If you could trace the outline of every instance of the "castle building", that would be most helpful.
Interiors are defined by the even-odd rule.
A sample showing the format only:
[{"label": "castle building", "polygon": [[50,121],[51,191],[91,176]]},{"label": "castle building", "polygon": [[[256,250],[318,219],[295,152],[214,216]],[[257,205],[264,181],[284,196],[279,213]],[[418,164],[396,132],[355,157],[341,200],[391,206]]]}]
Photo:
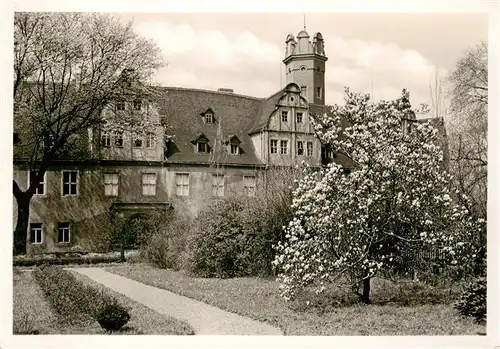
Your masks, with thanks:
[{"label": "castle building", "polygon": [[[104,128],[89,130],[88,158],[80,159],[73,157],[63,158],[49,168],[31,201],[27,253],[60,252],[76,249],[93,250],[92,239],[103,234],[110,220],[117,216],[127,220],[152,210],[175,210],[194,216],[217,199],[238,195],[252,195],[264,185],[267,170],[274,166],[293,166],[304,161],[315,168],[334,160],[350,167],[349,159],[322,147],[310,123],[310,114],[323,112],[325,108],[325,74],[327,58],[322,33],[315,33],[311,41],[307,31],[301,30],[296,38],[290,33],[286,38],[286,51],[284,61],[286,72],[286,86],[267,98],[259,98],[237,94],[228,88],[215,91],[169,87],[157,87],[159,98],[153,103],[124,96],[102,112],[129,112],[138,113],[146,111],[155,126],[149,133],[140,135],[127,131],[111,131]],[[23,191],[28,188],[30,175],[28,160],[19,149],[23,143],[21,134],[19,145],[14,145],[14,179]],[[18,216],[15,198],[13,208],[14,224]]]}]

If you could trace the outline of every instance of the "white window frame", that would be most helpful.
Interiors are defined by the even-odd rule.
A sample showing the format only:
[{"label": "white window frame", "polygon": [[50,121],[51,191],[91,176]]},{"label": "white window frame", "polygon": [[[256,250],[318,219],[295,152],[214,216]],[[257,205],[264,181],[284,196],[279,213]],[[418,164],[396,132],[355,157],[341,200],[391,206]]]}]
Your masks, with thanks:
[{"label": "white window frame", "polygon": [[302,156],[304,155],[304,141],[297,141],[297,155]]},{"label": "white window frame", "polygon": [[[273,154],[278,154],[278,140],[276,139],[271,139],[270,142],[270,153]],[[274,142],[275,143],[274,145],[276,146],[273,146],[273,144]],[[273,150],[274,148],[274,152]]]},{"label": "white window frame", "polygon": [[246,195],[251,197],[255,196],[256,190],[256,176],[254,175],[244,175],[243,177],[244,191]]},{"label": "white window frame", "polygon": [[302,112],[298,112],[297,111],[296,116],[297,123],[302,123],[303,121],[303,117],[304,113]]},{"label": "white window frame", "polygon": [[322,99],[322,89],[321,87],[317,87],[317,92],[316,90],[317,95],[316,95],[318,99]]},{"label": "white window frame", "polygon": [[[103,174],[104,190],[104,195],[107,196],[118,196],[119,184],[119,174],[117,173],[108,172]],[[113,175],[113,178],[108,177]]]},{"label": "white window frame", "polygon": [[314,146],[312,141],[307,141],[307,156],[313,156],[314,152]]},{"label": "white window frame", "polygon": [[212,177],[212,196],[215,197],[224,197],[225,180],[225,176],[222,174],[213,174]]},{"label": "white window frame", "polygon": [[204,120],[206,124],[213,124],[213,114],[211,113],[206,113],[204,116]]},{"label": "white window frame", "polygon": [[236,143],[231,143],[230,146],[230,154],[233,155],[238,155],[239,153],[239,145]]},{"label": "white window frame", "polygon": [[[64,170],[63,172],[62,170],[61,181],[61,185],[62,183],[61,190],[61,194],[63,197],[72,196],[76,196],[78,195],[79,187],[79,173],[78,171],[74,171]],[[75,182],[72,182],[70,177],[69,182],[65,182],[64,177],[65,172],[66,173],[76,173],[76,178]],[[69,189],[71,189],[73,185],[74,185],[75,189],[75,193],[71,193],[71,190],[69,190],[69,194],[64,194],[64,187],[66,183],[69,187]]]},{"label": "white window frame", "polygon": [[155,135],[152,133],[148,133],[146,136],[146,148],[150,149],[155,148]]},{"label": "white window frame", "polygon": [[281,121],[287,123],[288,121],[288,113],[289,115],[288,111],[281,111]]},{"label": "white window frame", "polygon": [[178,196],[189,196],[190,187],[189,183],[190,179],[190,174],[188,173],[176,173],[175,176],[175,186],[176,184],[175,191],[175,195]]},{"label": "white window frame", "polygon": [[[34,222],[35,223],[30,223],[30,240],[30,244],[43,244],[44,235],[43,232],[43,224]],[[37,236],[36,232],[39,232],[40,241],[37,241]],[[35,234],[34,237],[35,237],[33,243],[31,240],[32,240],[32,236],[33,232]],[[34,224],[39,225],[41,226],[38,228],[33,227]]]},{"label": "white window frame", "polygon": [[[35,192],[34,196],[41,197],[42,197],[46,196],[47,190],[47,183],[46,179],[47,175],[47,172],[45,172],[43,178],[42,182],[40,182],[38,183],[43,185],[43,194],[38,193],[38,186],[35,190]],[[34,172],[39,172],[37,171],[28,171],[27,170],[28,174],[27,188],[29,188],[30,183],[31,179],[31,173]]]},{"label": "white window frame", "polygon": [[155,196],[156,194],[157,174],[152,172],[147,172],[149,173],[142,173],[141,177],[142,185],[142,195],[145,196]]},{"label": "white window frame", "polygon": [[[58,222],[58,228],[57,243],[60,244],[70,243],[71,241],[71,223],[67,222]],[[59,239],[60,235],[59,234],[61,231],[61,229],[63,233],[62,236],[63,238],[61,242]],[[64,237],[65,237],[64,232],[67,232],[67,241],[63,241],[65,240]],[[67,224],[67,227],[61,227],[62,224]]]},{"label": "white window frame", "polygon": [[289,153],[288,150],[288,140],[280,140],[280,154],[285,155]]},{"label": "white window frame", "polygon": [[109,131],[102,131],[101,136],[101,145],[106,148],[111,147],[111,135]]}]

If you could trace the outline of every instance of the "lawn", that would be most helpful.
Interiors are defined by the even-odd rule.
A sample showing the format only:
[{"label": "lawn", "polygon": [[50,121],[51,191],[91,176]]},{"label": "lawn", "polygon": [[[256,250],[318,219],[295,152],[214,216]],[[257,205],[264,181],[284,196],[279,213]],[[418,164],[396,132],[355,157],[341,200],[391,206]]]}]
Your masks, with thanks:
[{"label": "lawn", "polygon": [[[14,268],[13,311],[14,327],[13,334],[106,334],[96,321],[82,321],[70,324],[61,322],[44,297],[42,291],[33,276],[31,270]],[[98,288],[103,288],[108,293],[117,298],[118,302],[129,309],[131,318],[127,325],[115,334],[142,334],[165,335],[177,335],[194,334],[193,330],[184,322],[160,314],[124,296],[96,283],[83,275],[74,273],[78,280]]]},{"label": "lawn", "polygon": [[[396,286],[389,287],[387,282],[379,280],[374,282],[372,297],[375,303],[369,306],[358,304],[341,307],[328,307],[321,312],[314,308],[308,308],[301,304],[288,304],[277,295],[277,283],[271,278],[256,278],[213,279],[192,277],[183,272],[156,268],[143,263],[109,266],[106,270],[135,280],[150,285],[165,289],[218,307],[225,310],[278,326],[286,335],[475,335],[486,332],[486,326],[477,324],[471,319],[461,318],[453,308],[451,303],[456,292],[442,289],[424,290],[414,286],[405,286],[401,293],[406,297],[403,303],[388,296],[388,289],[396,290]],[[446,303],[426,304],[407,298],[412,292],[419,298],[431,299],[432,292],[436,293],[436,299],[443,301],[445,294],[451,295]]]}]

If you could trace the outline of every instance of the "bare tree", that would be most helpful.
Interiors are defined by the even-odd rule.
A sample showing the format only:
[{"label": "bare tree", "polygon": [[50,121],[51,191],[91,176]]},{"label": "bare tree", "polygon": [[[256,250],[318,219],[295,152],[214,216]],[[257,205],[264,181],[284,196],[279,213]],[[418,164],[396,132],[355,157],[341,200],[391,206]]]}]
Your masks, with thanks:
[{"label": "bare tree", "polygon": [[[117,18],[109,15],[77,13],[16,13],[14,21],[14,126],[17,157],[24,160],[31,174],[28,189],[23,191],[14,179],[13,192],[16,199],[18,215],[14,236],[14,254],[25,253],[30,201],[45,173],[54,162],[80,144],[85,148],[87,131],[92,128],[99,127],[105,123],[103,110],[108,106],[123,99],[153,98],[154,94],[148,83],[153,71],[163,65],[160,51],[156,45],[134,33],[131,22],[124,24]],[[122,111],[118,108],[107,108],[113,110],[116,118],[130,127],[135,123],[143,124],[144,115]]]},{"label": "bare tree", "polygon": [[488,125],[487,121],[488,83],[487,42],[481,42],[480,44],[466,52],[463,57],[459,59],[454,70],[448,79],[451,86],[451,113],[449,122],[450,170],[454,175],[461,202],[478,218],[485,218],[487,209],[487,141]]}]

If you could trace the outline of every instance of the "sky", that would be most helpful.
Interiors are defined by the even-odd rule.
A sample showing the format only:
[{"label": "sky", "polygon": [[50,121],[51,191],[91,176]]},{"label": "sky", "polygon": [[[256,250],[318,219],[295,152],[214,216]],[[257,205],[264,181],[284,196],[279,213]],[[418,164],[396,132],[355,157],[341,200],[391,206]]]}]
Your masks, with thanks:
[{"label": "sky", "polygon": [[[434,85],[435,77],[443,78],[453,70],[456,62],[466,50],[488,37],[488,19],[486,14],[451,13],[447,14],[431,13],[392,14],[376,13],[305,13],[306,28],[311,36],[318,31],[323,34],[327,58],[325,95],[327,103],[342,103],[345,85],[355,91],[371,93],[375,99],[396,99],[404,87],[410,90],[412,103],[417,106],[424,101],[430,105],[430,84]],[[304,27],[304,13],[247,13],[235,14],[213,13],[122,13],[118,14],[124,21],[133,20],[135,30],[141,35],[155,41],[161,49],[167,64],[157,72],[156,79],[161,85],[216,90],[220,88],[232,88],[235,93],[259,97],[267,97],[281,88],[285,84],[283,59],[285,48],[285,39],[288,33],[296,35]]]}]

